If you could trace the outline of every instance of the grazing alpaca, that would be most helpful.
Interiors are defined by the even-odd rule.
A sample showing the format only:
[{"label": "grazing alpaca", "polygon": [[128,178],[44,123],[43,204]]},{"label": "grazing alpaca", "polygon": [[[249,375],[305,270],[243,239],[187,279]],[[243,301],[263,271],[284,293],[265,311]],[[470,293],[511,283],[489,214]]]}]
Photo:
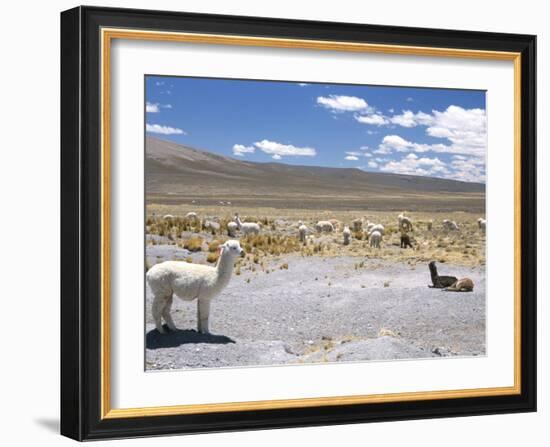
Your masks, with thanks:
[{"label": "grazing alpaca", "polygon": [[453,286],[457,282],[457,278],[453,276],[439,276],[437,270],[435,261],[431,261],[429,264],[429,268],[433,285],[429,285],[428,287],[433,288],[445,288]]},{"label": "grazing alpaca", "polygon": [[400,244],[400,248],[409,248],[407,247],[413,248],[412,244],[411,243],[409,235],[405,233],[402,233],[401,235]]},{"label": "grazing alpaca", "polygon": [[376,248],[380,249],[380,245],[382,238],[382,234],[378,231],[373,231],[370,235],[370,246]]},{"label": "grazing alpaca", "polygon": [[158,333],[165,333],[161,320],[163,317],[171,331],[177,329],[170,314],[171,307],[174,295],[183,300],[190,301],[197,299],[198,319],[198,331],[202,333],[209,333],[209,324],[210,302],[226,287],[230,280],[234,266],[235,257],[244,255],[244,251],[237,240],[229,240],[219,247],[220,254],[216,267],[189,263],[181,261],[166,261],[152,267],[146,274],[146,278],[154,296],[152,308],[152,313]]},{"label": "grazing alpaca", "polygon": [[443,228],[448,231],[457,231],[460,229],[455,221],[451,221],[447,219],[444,219],[442,225],[443,223]]},{"label": "grazing alpaca", "polygon": [[412,223],[409,217],[405,216],[404,213],[400,213],[398,217],[398,227],[400,230],[411,231],[412,231]]},{"label": "grazing alpaca", "polygon": [[227,223],[227,232],[229,237],[236,237],[236,233],[238,228],[238,224],[235,222],[231,221]]},{"label": "grazing alpaca", "polygon": [[452,286],[444,288],[443,291],[464,292],[472,292],[474,288],[474,284],[472,280],[469,278],[462,278],[455,282]]},{"label": "grazing alpaca", "polygon": [[329,221],[318,221],[314,226],[317,232],[321,233],[322,232],[327,232],[329,233],[334,231],[334,225]]},{"label": "grazing alpaca", "polygon": [[258,223],[242,222],[237,212],[234,219],[238,226],[238,229],[242,231],[245,236],[249,234],[259,234],[261,229],[260,224]]},{"label": "grazing alpaca", "polygon": [[350,243],[351,236],[351,232],[348,226],[345,226],[343,232],[343,244],[345,245],[349,245]]},{"label": "grazing alpaca", "polygon": [[307,226],[302,223],[302,221],[299,221],[298,224],[299,237],[300,241],[301,242],[305,244],[306,242],[306,238],[308,230]]}]

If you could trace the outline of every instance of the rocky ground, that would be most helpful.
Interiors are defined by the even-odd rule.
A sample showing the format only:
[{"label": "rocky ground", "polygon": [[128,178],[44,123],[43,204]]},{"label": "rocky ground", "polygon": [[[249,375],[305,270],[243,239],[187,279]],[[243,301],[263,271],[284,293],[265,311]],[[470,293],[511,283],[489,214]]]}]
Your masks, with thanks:
[{"label": "rocky ground", "polygon": [[[212,304],[210,323],[211,336],[196,333],[196,302],[175,301],[171,312],[179,331],[163,335],[155,331],[150,309],[152,300],[150,289],[146,290],[146,370],[292,364],[303,363],[381,360],[457,356],[485,355],[485,268],[481,266],[470,267],[461,265],[439,264],[440,273],[472,278],[476,289],[471,293],[452,293],[426,287],[430,282],[427,265],[347,256],[326,257],[320,256],[303,257],[298,254],[288,254],[283,257],[269,259],[262,268],[255,271],[244,269],[232,277],[230,284]],[[205,253],[192,253],[174,245],[164,245],[160,239],[157,245],[147,245],[148,263],[154,263],[169,259],[187,259],[191,254],[194,262],[204,262]]]}]

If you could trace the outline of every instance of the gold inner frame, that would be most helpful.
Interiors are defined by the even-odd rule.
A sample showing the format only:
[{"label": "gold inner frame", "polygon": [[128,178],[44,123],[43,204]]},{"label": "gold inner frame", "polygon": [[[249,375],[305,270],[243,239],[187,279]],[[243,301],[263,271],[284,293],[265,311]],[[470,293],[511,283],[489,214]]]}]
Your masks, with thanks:
[{"label": "gold inner frame", "polygon": [[[507,52],[361,43],[222,35],[150,31],[112,28],[102,28],[101,33],[101,235],[101,381],[101,418],[119,418],[259,410],[390,402],[509,395],[520,394],[521,390],[521,224],[521,53]],[[119,39],[266,47],[334,51],[374,53],[514,61],[514,217],[514,282],[514,385],[507,387],[484,388],[344,396],[332,396],[312,398],[254,401],[133,408],[111,408],[110,329],[110,123],[110,51],[112,39]]]}]

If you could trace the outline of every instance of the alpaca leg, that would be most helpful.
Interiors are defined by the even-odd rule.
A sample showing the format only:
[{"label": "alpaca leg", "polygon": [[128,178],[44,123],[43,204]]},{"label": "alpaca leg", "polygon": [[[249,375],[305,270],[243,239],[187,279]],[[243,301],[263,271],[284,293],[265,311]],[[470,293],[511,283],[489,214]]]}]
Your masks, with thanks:
[{"label": "alpaca leg", "polygon": [[162,311],[162,316],[166,322],[169,328],[169,329],[174,331],[178,329],[177,328],[170,314],[173,301],[173,297],[170,297],[166,302],[164,307]]},{"label": "alpaca leg", "polygon": [[197,318],[198,326],[198,332],[205,334],[209,334],[209,320],[210,304],[210,300],[204,299],[198,299],[197,308],[198,306],[198,314]]},{"label": "alpaca leg", "polygon": [[162,312],[166,304],[167,297],[163,296],[155,296],[153,301],[152,308],[152,315],[154,319],[157,331],[162,334],[166,333],[165,332],[162,326],[162,322],[161,318],[162,316]]}]

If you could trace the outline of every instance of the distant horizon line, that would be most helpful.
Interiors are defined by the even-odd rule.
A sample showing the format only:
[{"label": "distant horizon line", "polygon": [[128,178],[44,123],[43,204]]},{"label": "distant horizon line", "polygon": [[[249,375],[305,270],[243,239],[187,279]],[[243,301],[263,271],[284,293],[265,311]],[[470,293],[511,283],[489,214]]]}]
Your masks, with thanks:
[{"label": "distant horizon line", "polygon": [[157,136],[153,136],[145,132],[145,139],[149,138],[187,148],[201,152],[204,152],[235,161],[253,164],[269,164],[289,166],[308,168],[337,169],[348,170],[354,170],[365,173],[384,176],[385,175],[403,177],[410,177],[440,180],[440,181],[462,183],[476,185],[482,185],[486,187],[486,182],[470,182],[462,180],[450,179],[439,177],[428,176],[412,174],[406,174],[387,172],[383,172],[369,171],[356,167],[327,166],[311,165],[304,165],[285,163],[281,161],[252,161],[220,154],[204,148],[198,148],[194,146],[186,145],[167,139]]}]

